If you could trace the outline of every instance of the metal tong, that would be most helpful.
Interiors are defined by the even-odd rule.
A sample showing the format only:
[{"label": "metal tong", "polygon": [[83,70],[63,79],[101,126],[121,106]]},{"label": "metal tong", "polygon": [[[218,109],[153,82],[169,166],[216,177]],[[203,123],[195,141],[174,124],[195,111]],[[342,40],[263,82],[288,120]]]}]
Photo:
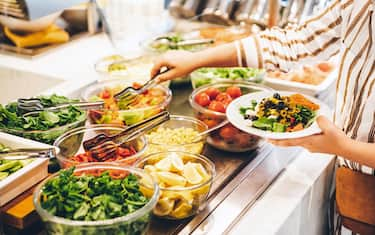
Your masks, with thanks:
[{"label": "metal tong", "polygon": [[22,98],[18,100],[17,108],[22,112],[24,116],[28,116],[37,114],[43,111],[57,111],[61,109],[68,108],[69,106],[73,106],[82,109],[86,110],[91,109],[99,109],[104,108],[104,101],[90,102],[80,102],[61,104],[51,107],[45,108],[42,104],[40,99],[38,98],[32,98],[28,99]]},{"label": "metal tong", "polygon": [[155,78],[159,75],[164,73],[168,71],[168,69],[165,70],[159,73],[153,77],[143,85],[143,86],[139,88],[127,87],[114,95],[114,98],[118,100],[121,99],[121,104],[125,106],[129,106],[131,104],[136,100],[137,96],[138,95],[143,93],[149,89],[157,85],[158,84],[158,80],[156,79]]},{"label": "metal tong", "polygon": [[19,148],[17,149],[13,149],[5,151],[0,152],[0,160],[21,160],[33,158],[54,158],[56,155],[56,149],[54,148]]},{"label": "metal tong", "polygon": [[215,39],[189,39],[182,41],[178,42],[174,42],[170,40],[169,36],[161,36],[156,38],[152,41],[155,43],[158,43],[163,45],[167,45],[170,47],[192,46],[203,45],[209,44],[213,44],[215,41]]},{"label": "metal tong", "polygon": [[116,135],[108,136],[104,134],[100,134],[91,139],[87,140],[83,142],[83,146],[84,150],[90,152],[93,157],[100,161],[104,161],[108,159],[113,157],[116,153],[117,147],[121,146],[124,143],[132,140],[138,137],[144,133],[152,129],[170,119],[170,115],[168,111],[164,111],[145,120],[131,126],[129,126],[124,130]]}]

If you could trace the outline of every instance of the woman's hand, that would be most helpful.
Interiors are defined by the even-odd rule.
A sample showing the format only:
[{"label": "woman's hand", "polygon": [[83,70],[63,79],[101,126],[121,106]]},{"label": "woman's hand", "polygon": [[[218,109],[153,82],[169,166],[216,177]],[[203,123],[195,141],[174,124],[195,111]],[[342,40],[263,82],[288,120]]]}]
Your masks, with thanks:
[{"label": "woman's hand", "polygon": [[329,120],[325,116],[320,116],[317,118],[317,122],[322,132],[322,133],[311,136],[300,138],[295,139],[279,140],[268,140],[268,142],[278,146],[285,146],[283,147],[292,146],[299,146],[303,147],[307,149],[311,152],[315,152],[331,154],[339,155],[343,156],[344,152],[348,145],[350,145],[352,140],[346,136],[344,132],[337,127]]},{"label": "woman's hand", "polygon": [[[187,75],[199,67],[196,59],[195,58],[194,53],[186,51],[170,51],[165,54],[159,57],[155,60],[154,65],[151,71],[151,77],[155,77],[157,75],[156,79],[157,79],[161,82],[174,79],[180,77],[186,76]],[[158,75],[163,67],[165,67],[169,70],[166,72]]]}]

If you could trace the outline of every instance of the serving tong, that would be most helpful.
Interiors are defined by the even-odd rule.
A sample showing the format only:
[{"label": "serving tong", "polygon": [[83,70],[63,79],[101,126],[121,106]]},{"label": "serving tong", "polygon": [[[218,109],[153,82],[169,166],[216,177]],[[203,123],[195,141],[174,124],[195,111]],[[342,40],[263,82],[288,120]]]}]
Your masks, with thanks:
[{"label": "serving tong", "polygon": [[115,156],[118,147],[124,143],[132,140],[138,137],[144,133],[169,120],[170,120],[170,115],[168,111],[164,111],[136,124],[127,127],[121,132],[115,135],[109,136],[104,134],[100,134],[91,139],[87,140],[83,142],[83,147],[85,151],[90,152],[92,157],[100,161],[104,161],[109,159]]},{"label": "serving tong", "polygon": [[173,42],[170,38],[169,36],[161,36],[154,39],[153,42],[154,43],[161,45],[166,45],[170,47],[192,46],[211,44],[215,43],[215,39],[210,39],[212,38],[206,39],[188,39],[178,42]]},{"label": "serving tong", "polygon": [[54,148],[20,148],[16,149],[13,149],[0,152],[0,160],[20,160],[36,158],[48,158],[46,159],[54,158],[56,155],[56,149]]},{"label": "serving tong", "polygon": [[36,115],[43,111],[52,111],[52,112],[67,108],[70,106],[73,106],[84,110],[95,109],[99,109],[104,108],[104,101],[88,102],[77,102],[61,104],[51,107],[47,107],[49,108],[44,107],[41,101],[41,99],[37,98],[31,98],[27,99],[23,98],[19,98],[21,99],[18,99],[17,107],[19,111],[23,114],[23,117],[32,116]]}]

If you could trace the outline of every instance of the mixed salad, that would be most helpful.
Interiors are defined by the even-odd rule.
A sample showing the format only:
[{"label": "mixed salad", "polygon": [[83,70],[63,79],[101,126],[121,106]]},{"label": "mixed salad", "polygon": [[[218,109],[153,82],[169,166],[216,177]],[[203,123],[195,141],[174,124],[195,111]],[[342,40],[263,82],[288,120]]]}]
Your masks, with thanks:
[{"label": "mixed salad", "polygon": [[[83,221],[96,221],[112,219],[124,216],[134,212],[146,205],[149,200],[141,191],[139,180],[134,174],[122,172],[115,170],[100,171],[96,170],[78,174],[74,172],[74,167],[69,169],[60,171],[58,176],[47,181],[43,187],[40,196],[40,206],[52,215],[70,220]],[[57,231],[74,234],[107,234],[103,231],[113,234],[143,234],[147,226],[149,219],[149,214],[146,214],[142,217],[129,223],[115,224],[111,226],[93,228],[93,233],[88,233],[89,228],[67,227],[56,228],[53,226],[46,228],[52,231],[58,233]]]},{"label": "mixed salad", "polygon": [[[0,160],[0,181],[4,179],[10,175],[11,174],[17,171],[27,165],[33,161],[33,159],[27,159],[23,160]],[[0,143],[0,153],[9,151],[10,149],[4,145],[5,144]]]},{"label": "mixed salad", "polygon": [[[62,130],[55,130],[54,128],[66,126],[66,125],[80,122],[82,125],[86,119],[86,112],[72,106],[67,108],[52,112],[53,111],[43,111],[34,116],[26,116],[25,118],[17,107],[18,102],[13,102],[4,106],[0,104],[0,130],[13,134],[19,135],[49,144],[53,144],[54,140],[60,135],[66,131],[67,129],[62,128]],[[38,97],[44,107],[51,107],[59,104],[75,102],[78,100],[69,99],[63,96],[53,95],[49,96],[42,96]],[[31,131],[46,131],[45,133],[34,133]],[[75,126],[70,128],[77,127]]]},{"label": "mixed salad", "polygon": [[[90,102],[91,101],[105,100],[105,106],[103,110],[90,110],[89,116],[94,123],[101,124],[121,124],[130,125],[134,124],[160,112],[164,107],[160,107],[166,102],[168,98],[168,94],[164,89],[159,86],[154,87],[149,89],[145,92],[143,94],[137,95],[135,100],[129,106],[125,99],[115,100],[114,95],[120,91],[125,87],[121,86],[116,87],[105,88],[98,94],[90,98]],[[135,83],[133,85],[134,88],[138,88],[143,85]]]},{"label": "mixed salad", "polygon": [[262,99],[259,103],[254,100],[251,101],[251,105],[248,107],[241,107],[239,111],[243,116],[246,119],[251,121],[251,126],[263,130],[275,132],[293,132],[305,129],[310,126],[315,119],[316,113],[319,109],[319,105],[314,103],[302,95],[300,94],[295,94],[288,96],[282,96],[276,92],[272,97]]},{"label": "mixed salad", "polygon": [[260,69],[250,68],[243,68],[237,67],[239,68],[202,68],[195,71],[191,74],[191,78],[192,82],[194,88],[197,88],[206,84],[210,84],[218,80],[243,80],[255,82],[259,83],[262,82],[263,78],[265,74],[264,70]]}]

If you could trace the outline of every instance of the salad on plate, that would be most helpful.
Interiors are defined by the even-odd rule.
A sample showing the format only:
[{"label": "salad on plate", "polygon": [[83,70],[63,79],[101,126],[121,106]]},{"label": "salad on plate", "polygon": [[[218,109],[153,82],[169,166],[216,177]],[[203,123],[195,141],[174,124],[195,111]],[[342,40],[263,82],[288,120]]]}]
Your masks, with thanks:
[{"label": "salad on plate", "polygon": [[263,130],[274,132],[293,132],[302,130],[310,126],[313,122],[320,107],[319,104],[316,104],[301,94],[294,94],[287,96],[283,96],[278,93],[274,93],[272,97],[264,98],[259,102],[252,100],[250,106],[239,107],[241,108],[239,110],[244,119],[249,121],[252,127]]}]

